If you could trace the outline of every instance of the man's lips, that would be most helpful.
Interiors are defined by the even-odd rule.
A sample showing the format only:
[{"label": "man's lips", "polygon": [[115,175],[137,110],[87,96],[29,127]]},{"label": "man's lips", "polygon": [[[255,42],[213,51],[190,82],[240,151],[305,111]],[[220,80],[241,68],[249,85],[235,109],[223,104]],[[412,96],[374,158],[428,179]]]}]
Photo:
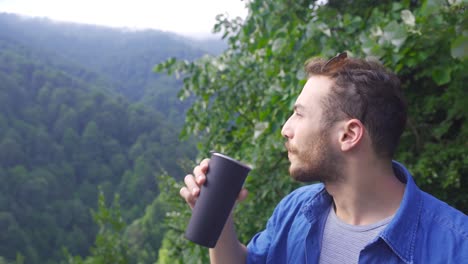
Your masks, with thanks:
[{"label": "man's lips", "polygon": [[286,141],[285,146],[288,152],[288,156],[292,154],[294,154],[298,151],[294,148],[292,148],[290,143],[288,141],[287,143]]}]

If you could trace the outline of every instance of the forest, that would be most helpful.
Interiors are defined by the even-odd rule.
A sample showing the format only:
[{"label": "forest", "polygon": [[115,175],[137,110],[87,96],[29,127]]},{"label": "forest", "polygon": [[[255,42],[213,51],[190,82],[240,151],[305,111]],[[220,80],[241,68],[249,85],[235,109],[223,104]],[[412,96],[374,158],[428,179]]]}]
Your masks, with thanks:
[{"label": "forest", "polygon": [[[118,193],[122,221],[129,224],[145,216],[146,208],[150,206],[159,193],[157,177],[163,174],[179,178],[184,175],[183,163],[196,157],[195,140],[180,141],[178,137],[189,102],[180,102],[176,95],[182,83],[174,78],[152,72],[152,67],[170,56],[190,60],[206,54],[205,48],[222,49],[224,43],[213,41],[210,47],[197,46],[177,35],[157,31],[129,32],[117,29],[67,23],[57,23],[44,19],[27,19],[11,14],[0,14],[0,178],[2,182],[0,196],[0,255],[4,261],[23,261],[27,263],[58,263],[65,260],[66,254],[87,256],[99,230],[92,210],[97,210],[99,194],[111,203]],[[156,257],[163,232],[151,232],[150,246]],[[159,226],[164,214],[159,207],[157,216],[151,216],[152,225]],[[132,233],[141,232],[143,227],[134,224]]]},{"label": "forest", "polygon": [[240,241],[246,243],[264,227],[275,206],[282,198],[300,185],[288,177],[288,159],[280,132],[305,81],[303,66],[307,59],[315,56],[332,57],[345,50],[351,57],[375,57],[399,76],[409,107],[409,119],[395,158],[409,167],[419,187],[466,214],[468,206],[468,100],[468,43],[466,1],[425,0],[379,1],[370,0],[320,1],[253,0],[246,3],[250,12],[245,20],[219,15],[213,29],[223,39],[209,43],[193,43],[175,35],[157,31],[133,32],[74,24],[59,24],[46,20],[24,20],[10,14],[0,14],[0,175],[2,182],[0,197],[0,226],[4,231],[0,236],[0,263],[160,263],[209,263],[208,250],[185,239],[183,235],[190,216],[190,210],[179,195],[183,176],[212,150],[220,151],[253,166],[245,184],[250,196],[235,207],[235,224]]}]

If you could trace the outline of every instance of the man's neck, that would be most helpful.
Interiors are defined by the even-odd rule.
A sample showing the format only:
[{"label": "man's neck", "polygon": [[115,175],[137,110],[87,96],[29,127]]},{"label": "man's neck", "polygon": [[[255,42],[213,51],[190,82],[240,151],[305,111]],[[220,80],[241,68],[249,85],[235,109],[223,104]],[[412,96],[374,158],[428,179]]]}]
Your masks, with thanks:
[{"label": "man's neck", "polygon": [[331,183],[324,183],[328,192],[333,198],[336,215],[343,221],[349,224],[356,225],[366,225],[374,223],[391,216],[395,214],[400,204],[404,193],[405,185],[397,179],[393,171],[391,162],[371,161],[364,162],[361,161],[351,162],[346,166],[342,180]]}]

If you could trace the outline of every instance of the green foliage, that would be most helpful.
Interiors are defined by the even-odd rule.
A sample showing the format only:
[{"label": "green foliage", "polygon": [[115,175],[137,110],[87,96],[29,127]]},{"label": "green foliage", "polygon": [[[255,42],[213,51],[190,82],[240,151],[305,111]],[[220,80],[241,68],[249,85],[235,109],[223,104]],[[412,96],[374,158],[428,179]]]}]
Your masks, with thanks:
[{"label": "green foliage", "polygon": [[163,222],[167,220],[167,215],[172,215],[175,210],[174,206],[178,208],[182,203],[175,203],[169,204],[165,202],[170,195],[174,195],[174,189],[172,188],[175,181],[174,179],[166,174],[158,176],[157,180],[160,191],[159,196],[146,208],[145,213],[141,218],[135,220],[125,231],[125,239],[130,246],[131,263],[155,263],[160,257],[161,252],[158,252],[162,243],[166,243],[162,239],[167,229]]},{"label": "green foliage", "polygon": [[198,264],[209,263],[208,252],[203,248],[199,247],[195,247],[183,236],[184,228],[190,216],[190,211],[185,202],[181,199],[172,199],[178,196],[179,190],[182,186],[182,184],[177,182],[171,177],[162,175],[164,176],[159,177],[159,187],[161,191],[159,197],[157,198],[159,202],[164,204],[167,209],[165,215],[164,224],[167,231],[163,240],[162,245],[159,251],[159,257],[157,261],[158,264]]},{"label": "green foliage", "polygon": [[[352,56],[377,58],[400,76],[409,104],[409,122],[400,144],[397,159],[407,165],[421,188],[446,201],[463,212],[468,212],[468,158],[467,91],[466,86],[468,82],[466,52],[468,31],[467,30],[466,1],[369,1],[365,0],[347,1],[328,1],[327,5],[313,1],[249,1],[249,15],[245,21],[227,19],[220,15],[215,30],[223,33],[229,44],[228,50],[216,57],[207,56],[194,62],[171,59],[156,66],[155,70],[183,76],[184,88],[180,93],[181,98],[196,98],[187,115],[184,135],[200,135],[203,140],[199,145],[200,155],[206,157],[210,149],[216,149],[253,165],[254,169],[245,183],[251,194],[249,199],[237,207],[241,217],[235,218],[241,242],[246,242],[263,227],[277,202],[298,185],[287,177],[288,160],[279,131],[305,81],[303,66],[306,59],[316,56],[331,57],[346,49]],[[187,210],[176,206],[181,214],[170,218],[169,229],[160,252],[166,263],[184,262],[184,255],[192,254],[192,259],[206,259],[206,251],[199,251],[198,246],[191,245],[182,239],[181,235],[188,221]],[[173,196],[167,198],[166,203],[179,204],[176,192]]]},{"label": "green foliage", "polygon": [[[122,218],[129,223],[144,214],[146,208],[159,195],[155,175],[166,171],[172,175],[182,175],[183,171],[179,164],[180,160],[194,156],[195,148],[192,142],[180,143],[178,139],[180,124],[173,124],[174,120],[183,118],[184,105],[172,103],[161,96],[175,96],[178,89],[174,81],[159,84],[157,94],[145,104],[134,102],[117,94],[117,84],[107,80],[119,71],[105,74],[91,71],[89,65],[80,65],[81,61],[69,54],[75,48],[94,57],[101,67],[119,65],[113,60],[102,59],[109,53],[91,48],[86,48],[75,43],[69,49],[65,46],[86,32],[78,30],[70,40],[65,41],[63,35],[67,28],[56,24],[25,20],[0,14],[0,95],[0,208],[0,255],[11,263],[19,253],[26,263],[56,263],[64,257],[60,249],[64,246],[75,256],[87,256],[99,229],[93,222],[89,208],[95,208],[99,184],[107,199],[117,192],[121,192]],[[135,50],[118,50],[131,61],[136,59],[132,54],[141,43],[135,39]],[[155,231],[151,250],[157,253],[162,235]],[[133,38],[123,32],[115,32],[106,41],[111,42],[124,36]],[[163,102],[164,113],[159,112],[159,105],[148,105],[155,100]],[[151,81],[142,83],[151,86],[156,79],[148,77]],[[107,28],[96,28],[96,32],[108,32]],[[50,34],[51,38],[40,39],[41,34]],[[90,41],[86,45],[95,46],[96,42]],[[177,117],[169,121],[170,114]]]},{"label": "green foliage", "polygon": [[16,258],[17,259],[13,262],[10,262],[4,258],[0,256],[0,264],[24,264],[24,256],[23,256],[19,253],[17,253]]},{"label": "green foliage", "polygon": [[[181,83],[173,78],[160,74],[153,74],[151,70],[153,65],[166,59],[171,55],[181,59],[194,59],[206,53],[211,53],[225,47],[222,41],[212,41],[204,43],[187,39],[172,33],[154,30],[134,31],[78,24],[54,22],[47,19],[24,19],[18,16],[11,14],[0,13],[0,36],[18,41],[20,45],[29,46],[29,50],[40,48],[41,52],[48,52],[48,63],[59,67],[71,75],[81,79],[89,80],[91,85],[123,95],[127,99],[133,102],[139,101],[157,109],[173,122],[183,123],[184,112],[187,108],[189,102],[180,102],[176,96]],[[37,72],[33,76],[37,82],[47,80],[47,76]],[[67,60],[55,60],[54,58],[57,53]],[[76,65],[85,66],[77,69]]]},{"label": "green foliage", "polygon": [[92,212],[94,220],[98,225],[99,229],[98,233],[96,237],[95,244],[91,249],[91,255],[85,258],[84,260],[79,256],[74,257],[70,255],[65,248],[66,263],[73,264],[124,264],[129,263],[128,246],[122,238],[122,234],[126,225],[121,215],[121,210],[119,202],[119,196],[115,194],[113,203],[111,207],[106,207],[105,197],[103,191],[101,189],[99,193],[97,212]]}]

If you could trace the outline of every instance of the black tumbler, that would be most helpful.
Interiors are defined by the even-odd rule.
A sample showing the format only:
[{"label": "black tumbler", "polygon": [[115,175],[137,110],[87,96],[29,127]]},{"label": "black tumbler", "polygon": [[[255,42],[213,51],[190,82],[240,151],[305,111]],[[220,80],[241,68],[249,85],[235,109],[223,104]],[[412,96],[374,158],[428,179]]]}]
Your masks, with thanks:
[{"label": "black tumbler", "polygon": [[193,242],[205,247],[214,248],[238,196],[247,175],[251,168],[223,154],[213,152],[209,164],[205,182],[201,188],[199,196],[192,211],[192,215],[184,236]]}]

